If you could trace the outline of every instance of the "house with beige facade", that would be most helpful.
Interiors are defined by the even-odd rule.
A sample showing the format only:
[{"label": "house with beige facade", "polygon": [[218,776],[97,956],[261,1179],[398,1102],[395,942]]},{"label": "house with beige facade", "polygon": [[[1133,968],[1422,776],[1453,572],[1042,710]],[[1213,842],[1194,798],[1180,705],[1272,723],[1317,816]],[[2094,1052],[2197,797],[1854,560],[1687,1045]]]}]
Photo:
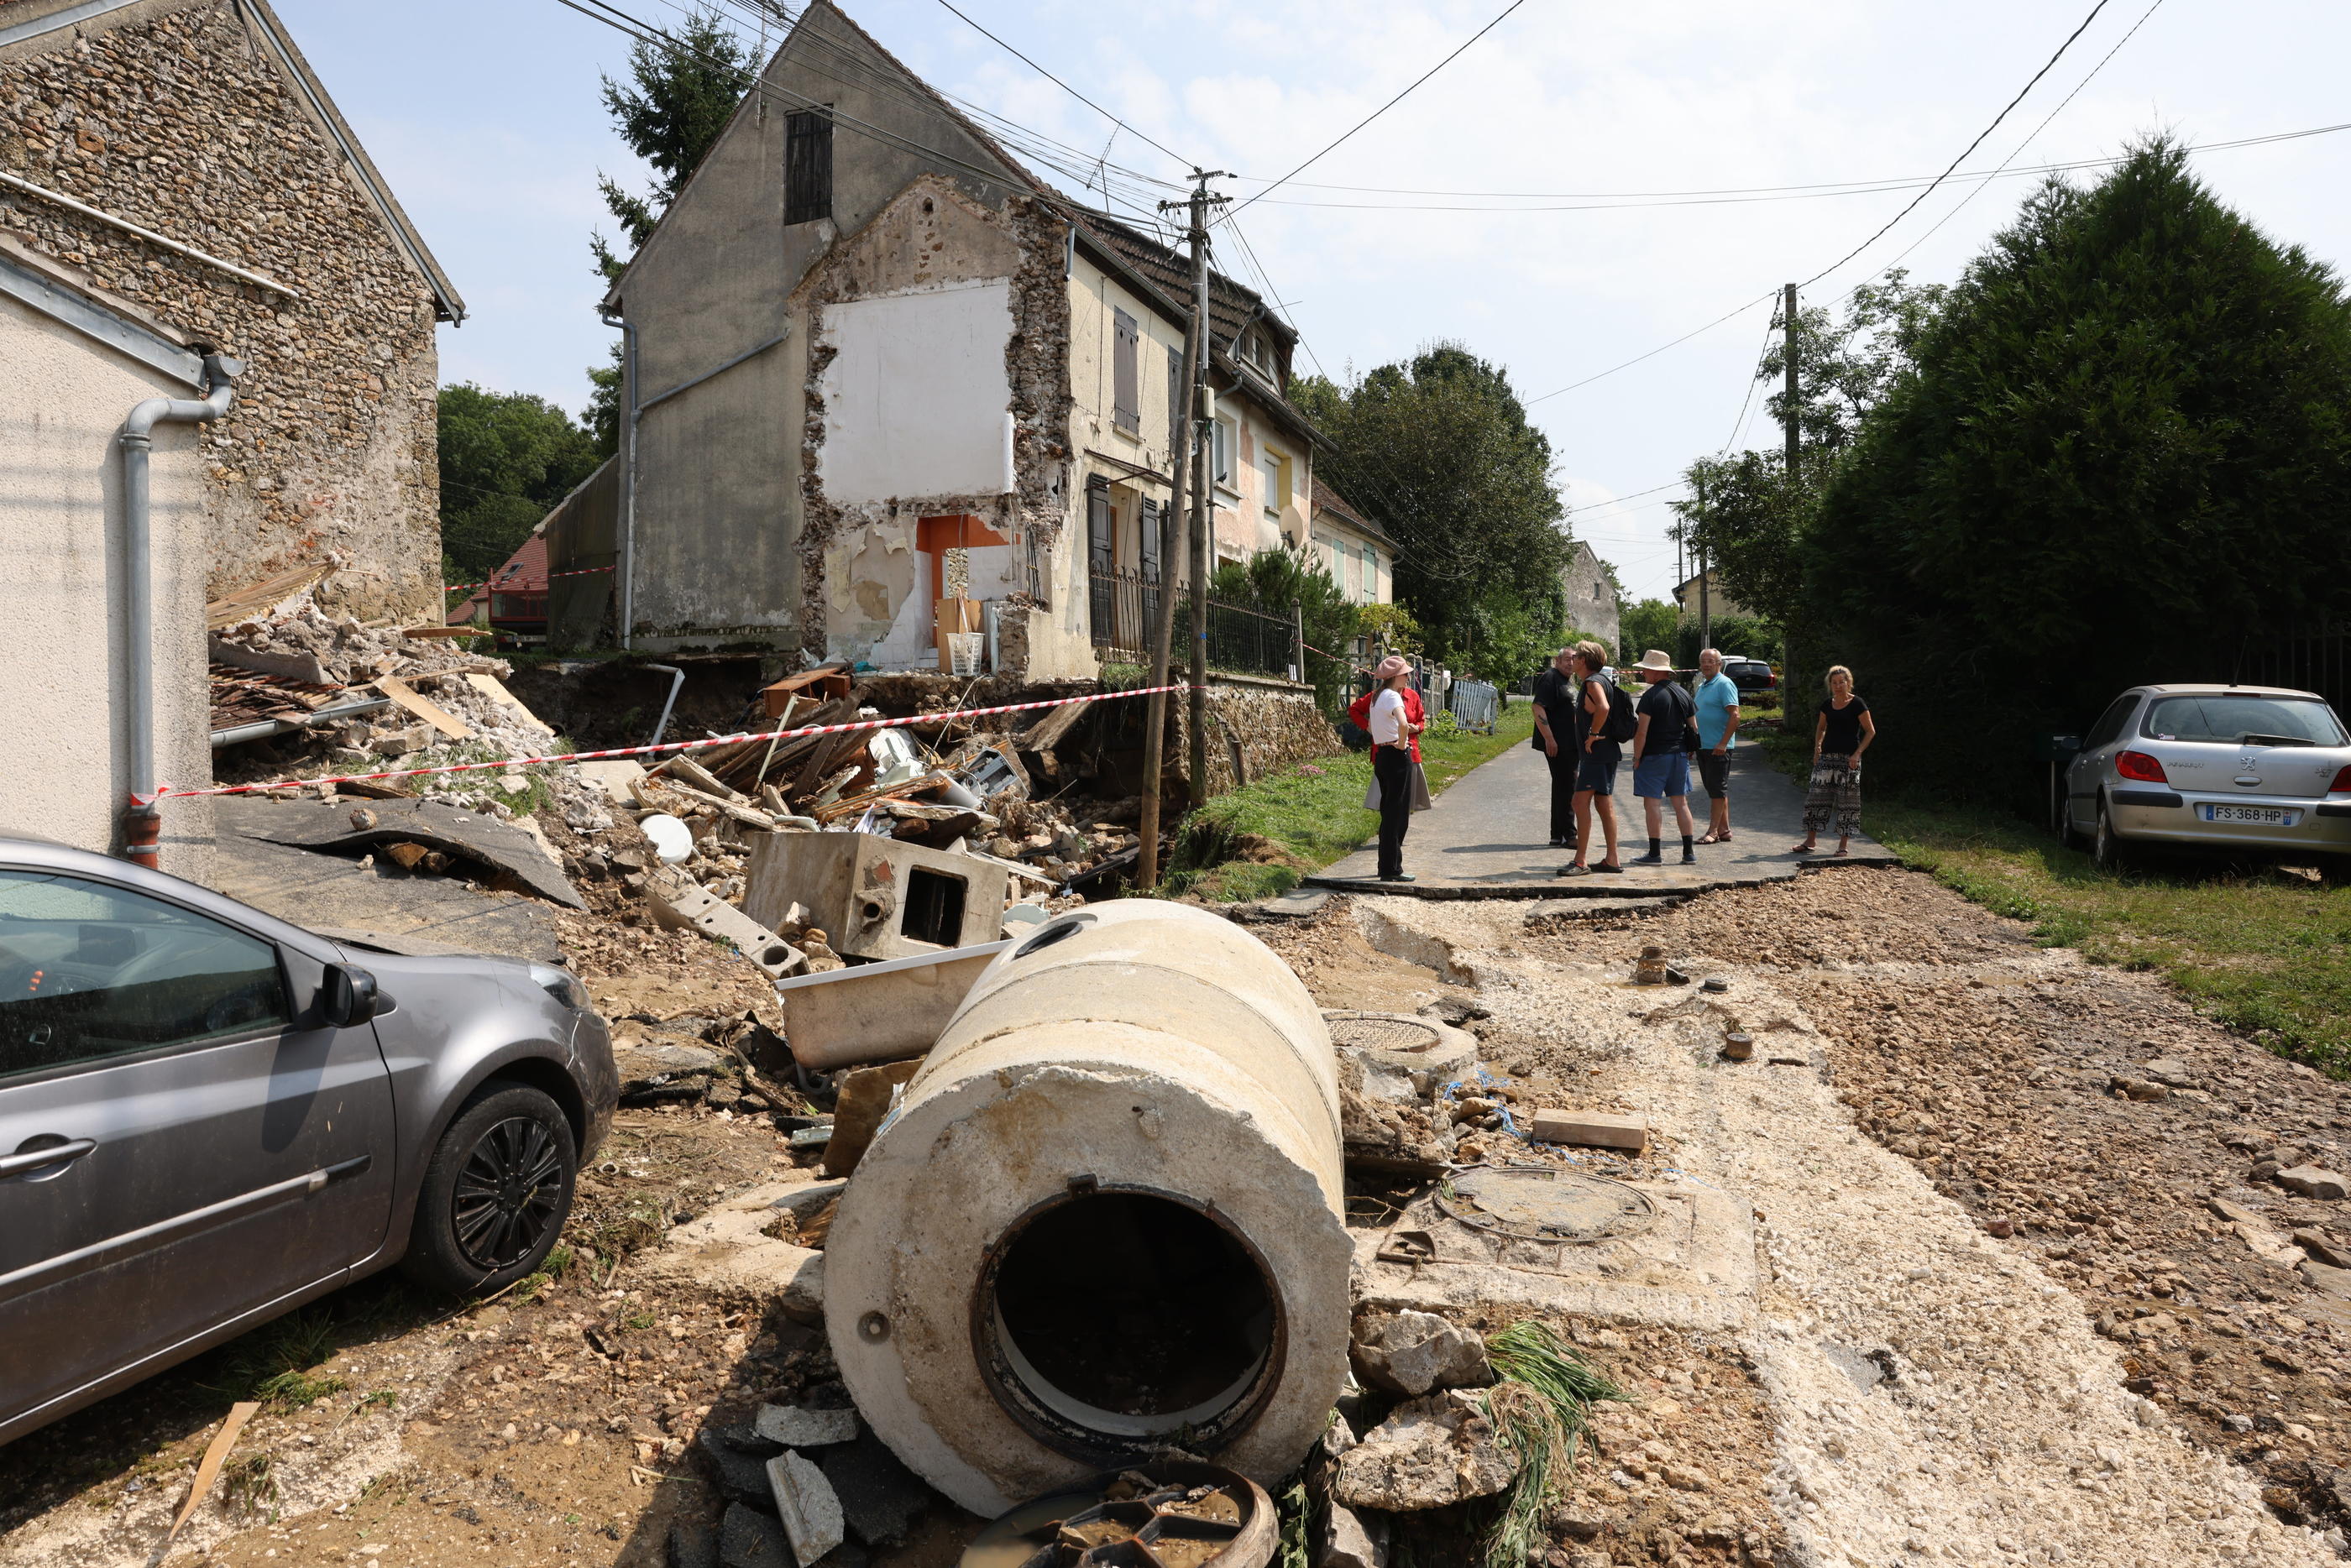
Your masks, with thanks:
[{"label": "house with beige facade", "polygon": [[[0,360],[11,378],[0,421],[11,480],[0,496],[0,597],[33,639],[0,666],[0,711],[40,746],[0,775],[0,827],[102,850],[117,846],[127,798],[161,780],[183,786],[210,783],[205,606],[264,581],[332,566],[319,600],[355,616],[437,618],[440,559],[435,450],[436,322],[459,318],[464,306],[266,0],[6,0],[0,4]],[[202,419],[165,418],[147,437],[146,571],[130,545],[126,421],[151,399],[214,405]],[[201,801],[173,806],[162,830],[162,867],[202,875],[209,837]]]},{"label": "house with beige facade", "polygon": [[[891,670],[941,668],[941,633],[972,617],[992,670],[1035,680],[1091,679],[1106,659],[1133,657],[1171,565],[1159,557],[1180,432],[1173,417],[1188,312],[1184,258],[1161,239],[1054,192],[826,0],[812,0],[604,303],[623,333],[622,446],[609,475],[580,497],[610,528],[572,532],[561,515],[548,529],[552,571],[610,565],[616,640],[634,650],[769,650]],[[1207,323],[1217,407],[1215,558],[1235,560],[1307,529],[1314,431],[1285,398],[1292,336],[1254,292],[1216,275]]]},{"label": "house with beige facade", "polygon": [[1318,479],[1311,487],[1311,524],[1306,545],[1311,561],[1322,566],[1350,601],[1362,606],[1394,603],[1395,545],[1384,528]]}]

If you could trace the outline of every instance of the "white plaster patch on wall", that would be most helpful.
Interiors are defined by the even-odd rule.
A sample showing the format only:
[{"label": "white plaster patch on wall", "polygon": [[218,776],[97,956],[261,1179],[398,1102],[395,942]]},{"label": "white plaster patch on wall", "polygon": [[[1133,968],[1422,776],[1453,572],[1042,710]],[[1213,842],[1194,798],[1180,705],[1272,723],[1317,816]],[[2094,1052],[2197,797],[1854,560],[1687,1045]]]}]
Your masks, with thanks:
[{"label": "white plaster patch on wall", "polygon": [[836,351],[822,378],[827,430],[818,461],[826,498],[840,505],[904,497],[1002,494],[1015,489],[1010,435],[1012,400],[1005,353],[1013,325],[1009,279],[938,290],[841,302],[824,307],[823,341]]}]

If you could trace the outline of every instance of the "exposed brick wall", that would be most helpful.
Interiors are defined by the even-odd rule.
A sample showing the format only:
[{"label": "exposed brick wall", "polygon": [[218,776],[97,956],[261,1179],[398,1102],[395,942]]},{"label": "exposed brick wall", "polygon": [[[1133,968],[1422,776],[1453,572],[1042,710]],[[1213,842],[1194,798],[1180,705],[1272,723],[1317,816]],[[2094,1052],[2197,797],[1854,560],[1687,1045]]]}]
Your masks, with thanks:
[{"label": "exposed brick wall", "polygon": [[87,272],[94,283],[246,363],[231,417],[203,431],[215,545],[209,588],[215,595],[330,551],[344,562],[320,597],[361,617],[429,613],[437,602],[439,547],[434,400],[437,369],[433,296],[295,90],[225,0],[197,0],[62,30],[0,56],[0,168],[288,286],[303,296],[289,301],[29,194],[0,188],[0,229]]}]

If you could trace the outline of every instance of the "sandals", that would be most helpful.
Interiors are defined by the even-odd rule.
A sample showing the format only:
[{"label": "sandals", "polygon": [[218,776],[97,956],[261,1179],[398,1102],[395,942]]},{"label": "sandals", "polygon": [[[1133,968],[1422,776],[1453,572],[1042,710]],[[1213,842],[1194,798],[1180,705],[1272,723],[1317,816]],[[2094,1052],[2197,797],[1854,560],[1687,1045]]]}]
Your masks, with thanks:
[{"label": "sandals", "polygon": [[1799,856],[1814,855],[1821,852],[1817,845],[1804,845],[1801,844],[1791,847],[1788,854]]},{"label": "sandals", "polygon": [[1591,874],[1591,867],[1583,864],[1576,863],[1563,867],[1554,874],[1563,877],[1587,876]]},{"label": "sandals", "polygon": [[1705,846],[1726,842],[1727,838],[1719,838],[1710,833],[1695,839],[1694,843],[1698,846]]}]

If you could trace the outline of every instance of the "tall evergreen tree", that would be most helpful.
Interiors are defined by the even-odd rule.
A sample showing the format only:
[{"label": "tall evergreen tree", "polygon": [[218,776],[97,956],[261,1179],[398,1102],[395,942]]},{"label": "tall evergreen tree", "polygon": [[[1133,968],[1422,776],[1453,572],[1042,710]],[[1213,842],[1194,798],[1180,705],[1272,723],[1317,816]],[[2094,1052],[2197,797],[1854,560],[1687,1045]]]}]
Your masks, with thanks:
[{"label": "tall evergreen tree", "polygon": [[1865,421],[1849,458],[1836,465],[1802,550],[1806,597],[1823,651],[1854,665],[1884,717],[1889,760],[1938,751],[1957,767],[2024,769],[2031,730],[2077,728],[2121,687],[2149,679],[2228,679],[2236,649],[2298,615],[2344,612],[2351,587],[2351,309],[2334,274],[2297,248],[2273,243],[2189,175],[2182,150],[2160,140],[2143,146],[2093,189],[2047,184],[1971,267],[1915,344],[1915,364]]}]

